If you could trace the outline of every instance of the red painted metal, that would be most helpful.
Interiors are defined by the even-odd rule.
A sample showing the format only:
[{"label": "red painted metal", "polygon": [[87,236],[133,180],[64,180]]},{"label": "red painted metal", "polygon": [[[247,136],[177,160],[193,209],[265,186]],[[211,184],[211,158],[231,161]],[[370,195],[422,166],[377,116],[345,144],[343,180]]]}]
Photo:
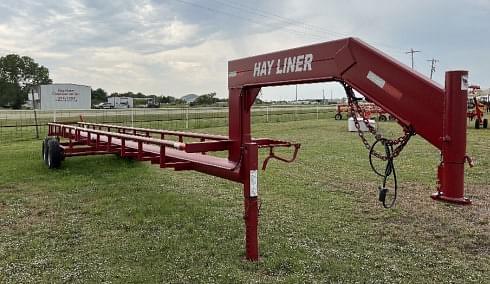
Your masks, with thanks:
[{"label": "red painted metal", "polygon": [[[345,82],[367,98],[383,109],[402,124],[408,126],[442,152],[442,161],[438,171],[439,185],[436,199],[456,203],[468,203],[464,197],[464,167],[466,140],[466,119],[459,114],[466,112],[466,102],[458,103],[467,99],[467,80],[465,72],[448,72],[446,78],[446,89],[356,38],[347,38],[339,40],[230,61],[228,65],[229,103],[230,110],[229,119],[229,136],[232,141],[229,158],[235,161],[240,157],[240,146],[250,141],[250,107],[261,87],[332,81]],[[257,255],[254,251],[246,251],[251,260]]]},{"label": "red painted metal", "polygon": [[[265,162],[273,158],[287,162],[295,160],[299,144],[269,139],[251,139],[251,108],[262,87],[269,86],[332,81],[344,82],[350,85],[403,124],[410,127],[442,152],[442,160],[438,173],[440,184],[435,199],[459,203],[468,203],[464,197],[464,171],[466,131],[466,102],[467,92],[464,88],[466,71],[447,72],[445,89],[354,37],[340,40],[230,61],[228,65],[229,105],[229,136],[225,136],[127,127],[80,122],[77,126],[49,123],[49,135],[65,137],[70,141],[62,144],[66,156],[104,154],[114,153],[157,164],[162,168],[172,167],[176,170],[194,170],[238,182],[243,184],[245,230],[246,242],[246,259],[254,261],[259,259],[258,226],[258,148],[270,148],[270,155]],[[293,159],[287,159],[274,156],[273,147],[294,147]],[[228,151],[228,158],[214,157],[207,152]],[[183,142],[193,139],[199,140],[195,142]],[[167,139],[172,136],[176,141]]]},{"label": "red painted metal", "polygon": [[465,71],[454,71],[446,73],[446,78],[444,110],[442,145],[442,160],[438,169],[439,183],[439,187],[438,192],[432,195],[433,199],[455,203],[464,204],[471,204],[470,200],[464,197],[464,166],[466,159],[466,108],[461,107],[467,105],[467,90],[463,90],[462,85],[468,73]]}]

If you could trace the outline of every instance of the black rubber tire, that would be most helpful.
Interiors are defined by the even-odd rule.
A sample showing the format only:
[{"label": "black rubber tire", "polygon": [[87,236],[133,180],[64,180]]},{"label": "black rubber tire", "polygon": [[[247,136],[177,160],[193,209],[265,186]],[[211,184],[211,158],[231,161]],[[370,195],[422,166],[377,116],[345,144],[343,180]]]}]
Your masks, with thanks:
[{"label": "black rubber tire", "polygon": [[54,168],[58,168],[61,166],[61,162],[63,159],[63,150],[60,145],[59,142],[55,139],[51,139],[49,140],[48,141],[48,149],[47,162],[48,168],[52,169]]},{"label": "black rubber tire", "polygon": [[477,118],[475,121],[475,129],[480,129],[480,119]]},{"label": "black rubber tire", "polygon": [[383,122],[387,121],[387,117],[384,115],[380,115],[378,118],[378,120]]},{"label": "black rubber tire", "polygon": [[484,129],[488,128],[488,119],[484,119],[483,122],[483,128],[486,128]]},{"label": "black rubber tire", "polygon": [[335,115],[335,120],[342,120],[342,114],[338,113]]}]

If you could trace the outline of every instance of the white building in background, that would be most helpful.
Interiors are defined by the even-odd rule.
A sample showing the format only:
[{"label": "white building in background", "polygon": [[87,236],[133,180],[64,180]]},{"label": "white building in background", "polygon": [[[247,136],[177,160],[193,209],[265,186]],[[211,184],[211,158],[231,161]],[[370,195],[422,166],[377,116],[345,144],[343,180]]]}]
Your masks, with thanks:
[{"label": "white building in background", "polygon": [[[47,85],[41,85],[37,87],[37,95],[34,93],[34,98],[36,102],[36,108],[43,110],[54,110],[77,109],[91,109],[91,87],[89,86],[73,84],[49,84]],[[32,100],[31,94],[29,94],[29,99]]]},{"label": "white building in background", "polygon": [[117,97],[113,96],[115,97],[109,97],[107,98],[107,102],[110,103],[113,108],[133,108],[134,106],[134,99],[131,97]]}]

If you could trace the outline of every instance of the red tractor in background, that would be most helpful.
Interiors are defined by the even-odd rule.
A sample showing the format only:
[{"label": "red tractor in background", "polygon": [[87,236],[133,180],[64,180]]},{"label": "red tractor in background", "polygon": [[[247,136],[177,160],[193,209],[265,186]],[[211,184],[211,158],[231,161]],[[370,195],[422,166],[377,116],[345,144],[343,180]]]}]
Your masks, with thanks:
[{"label": "red tractor in background", "polygon": [[[364,113],[363,115],[368,118],[370,118],[372,114],[376,114],[379,116],[377,117],[379,121],[387,121],[389,117],[390,117],[388,113],[378,106],[373,103],[360,103],[359,105]],[[343,116],[342,113],[350,113],[350,109],[348,104],[337,104],[337,111],[335,115],[335,120],[342,120]]]},{"label": "red tractor in background", "polygon": [[485,104],[481,103],[476,96],[477,94],[477,90],[479,90],[481,86],[476,85],[472,85],[468,87],[469,89],[469,96],[473,95],[473,97],[468,99],[468,105],[467,116],[470,120],[471,121],[475,120],[475,129],[486,128],[488,128],[488,119],[484,118],[485,108]]}]

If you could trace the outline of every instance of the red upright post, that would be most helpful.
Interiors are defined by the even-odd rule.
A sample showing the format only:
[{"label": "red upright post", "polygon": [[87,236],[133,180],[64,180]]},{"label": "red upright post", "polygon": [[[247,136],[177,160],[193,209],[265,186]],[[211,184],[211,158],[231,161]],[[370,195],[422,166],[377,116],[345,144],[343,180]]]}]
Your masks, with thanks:
[{"label": "red upright post", "polygon": [[466,119],[467,105],[468,71],[451,71],[446,73],[445,82],[443,121],[442,154],[442,160],[438,170],[439,187],[438,192],[432,195],[433,199],[452,203],[463,204],[471,204],[470,200],[464,197],[464,166],[466,158],[466,131],[467,125]]},{"label": "red upright post", "polygon": [[258,164],[258,145],[255,143],[246,143],[244,146],[244,161],[242,169],[244,189],[244,210],[246,245],[246,259],[252,261],[257,261],[259,258],[258,233],[258,174],[257,170]]}]

